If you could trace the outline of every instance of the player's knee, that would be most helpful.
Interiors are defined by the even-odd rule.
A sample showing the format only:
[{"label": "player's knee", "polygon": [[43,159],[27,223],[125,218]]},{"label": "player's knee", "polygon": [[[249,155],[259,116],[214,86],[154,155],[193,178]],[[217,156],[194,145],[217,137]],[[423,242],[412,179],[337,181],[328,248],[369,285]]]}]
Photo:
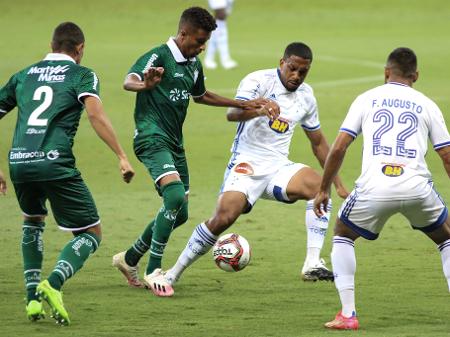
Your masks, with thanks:
[{"label": "player's knee", "polygon": [[161,189],[164,202],[164,205],[166,209],[179,211],[185,203],[185,191],[183,183],[180,181],[175,181],[165,185]]},{"label": "player's knee", "polygon": [[187,222],[188,218],[188,204],[189,203],[185,202],[180,210],[177,215],[173,229],[177,228],[178,227]]}]

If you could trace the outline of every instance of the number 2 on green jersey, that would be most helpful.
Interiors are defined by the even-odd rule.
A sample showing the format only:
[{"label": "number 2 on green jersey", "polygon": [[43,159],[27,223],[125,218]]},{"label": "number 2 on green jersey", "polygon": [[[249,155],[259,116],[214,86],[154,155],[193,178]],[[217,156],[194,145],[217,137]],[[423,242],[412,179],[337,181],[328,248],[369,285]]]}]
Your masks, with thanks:
[{"label": "number 2 on green jersey", "polygon": [[38,117],[51,105],[53,98],[53,91],[51,87],[47,86],[41,86],[36,89],[33,96],[33,100],[41,100],[43,95],[43,101],[31,114],[28,120],[28,125],[33,126],[46,126],[48,122],[48,119],[43,119]]}]

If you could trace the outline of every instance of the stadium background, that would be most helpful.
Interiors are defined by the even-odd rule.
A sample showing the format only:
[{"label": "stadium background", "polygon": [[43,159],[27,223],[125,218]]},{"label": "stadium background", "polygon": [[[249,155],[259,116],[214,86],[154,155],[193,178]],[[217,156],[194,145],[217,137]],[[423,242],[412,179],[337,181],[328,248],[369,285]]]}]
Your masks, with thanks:
[{"label": "stadium background", "polygon": [[[33,325],[26,321],[23,298],[23,276],[20,253],[21,216],[10,182],[7,197],[0,197],[0,325],[0,336],[324,336],[332,334],[322,328],[322,324],[333,317],[339,308],[338,298],[333,284],[306,284],[300,281],[299,272],[305,253],[304,203],[300,202],[292,206],[259,201],[251,214],[241,218],[232,229],[248,238],[253,250],[253,260],[246,270],[237,274],[227,274],[215,267],[210,256],[203,258],[188,271],[171,299],[156,298],[151,293],[127,288],[121,276],[110,266],[112,254],[127,247],[155,213],[160,204],[147,173],[132,153],[134,95],[121,89],[124,75],[137,58],[151,47],[165,42],[169,36],[175,34],[180,12],[190,5],[206,6],[207,1],[48,1],[0,0],[0,84],[4,84],[14,72],[42,58],[48,51],[52,31],[59,22],[70,20],[80,25],[86,34],[86,49],[83,64],[94,69],[100,78],[102,101],[138,174],[130,186],[120,181],[115,157],[96,136],[84,114],[74,146],[78,166],[93,193],[102,218],[104,233],[102,245],[76,278],[66,283],[64,299],[74,325],[68,328],[57,328],[50,318]],[[443,0],[381,0],[317,1],[289,0],[237,0],[228,22],[232,55],[241,65],[233,71],[206,71],[209,90],[231,97],[241,78],[253,70],[276,67],[286,45],[293,41],[304,41],[312,47],[315,58],[307,82],[313,86],[319,103],[322,128],[331,143],[351,101],[361,92],[382,82],[383,64],[388,53],[395,47],[408,46],[415,50],[419,57],[420,78],[415,87],[439,103],[450,126],[449,78],[450,40],[450,2]],[[357,243],[357,307],[363,336],[448,336],[450,332],[448,292],[436,247],[424,236],[410,229],[403,217],[396,216],[388,223],[379,241],[369,244],[362,240]],[[225,109],[201,106],[192,103],[185,126],[185,141],[191,173],[190,218],[187,224],[173,233],[164,262],[165,267],[172,265],[195,225],[212,214],[236,125],[225,121]],[[44,276],[50,272],[59,249],[71,236],[58,231],[50,215],[46,225]],[[349,190],[360,171],[361,139],[351,147],[341,173]],[[7,151],[11,141],[16,115],[15,109],[0,124],[0,166],[7,174]],[[303,133],[300,129],[292,141],[291,159],[319,168]],[[445,199],[450,200],[449,180],[437,155],[431,150],[427,158],[436,184]],[[323,253],[328,262],[332,234],[330,230]],[[335,196],[333,218],[341,202]]]}]

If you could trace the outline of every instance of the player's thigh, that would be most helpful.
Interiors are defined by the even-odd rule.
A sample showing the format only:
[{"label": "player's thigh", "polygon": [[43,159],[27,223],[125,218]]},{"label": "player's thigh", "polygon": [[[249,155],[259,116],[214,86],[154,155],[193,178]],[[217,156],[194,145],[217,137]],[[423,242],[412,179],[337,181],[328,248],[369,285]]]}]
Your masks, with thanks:
[{"label": "player's thigh", "polygon": [[414,229],[420,230],[427,234],[435,233],[431,236],[434,241],[434,236],[437,241],[444,241],[448,239],[447,234],[447,230],[444,226],[443,230],[439,230],[448,220],[448,210],[444,202],[437,192],[433,188],[426,198],[405,201],[401,213],[407,218]]},{"label": "player's thigh", "polygon": [[246,196],[248,204],[245,214],[249,212],[255,203],[261,196],[266,188],[272,176],[268,175],[255,176],[253,173],[253,169],[250,164],[242,162],[243,163],[238,163],[230,168],[227,168],[224,175],[224,180],[220,192],[221,194],[227,192],[239,192]]},{"label": "player's thigh", "polygon": [[367,198],[359,196],[357,192],[353,190],[340,207],[338,214],[339,220],[357,234],[369,240],[373,240],[377,239],[386,222],[391,216],[400,211],[401,205],[401,201],[389,200],[391,201],[383,201],[371,200]]},{"label": "player's thigh", "polygon": [[27,217],[45,217],[48,213],[45,203],[47,199],[45,189],[42,187],[43,183],[41,182],[29,182],[25,183],[14,183],[14,187],[17,199],[20,207],[23,213]]},{"label": "player's thigh", "polygon": [[291,203],[300,199],[307,200],[313,199],[317,193],[321,178],[319,174],[309,167],[300,163],[289,163],[279,169],[269,182],[262,198],[275,200],[287,203]]},{"label": "player's thigh", "polygon": [[92,196],[88,188],[80,176],[76,176],[70,178],[46,182],[45,188],[56,222],[61,229],[74,232],[81,231],[99,225],[100,221],[96,206]]}]

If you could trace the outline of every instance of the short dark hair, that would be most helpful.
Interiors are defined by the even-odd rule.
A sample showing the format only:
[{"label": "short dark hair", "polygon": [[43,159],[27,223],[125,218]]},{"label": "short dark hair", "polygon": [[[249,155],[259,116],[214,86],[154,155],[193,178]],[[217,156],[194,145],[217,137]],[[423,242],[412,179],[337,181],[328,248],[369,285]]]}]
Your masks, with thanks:
[{"label": "short dark hair", "polygon": [[287,60],[286,59],[293,55],[309,60],[312,62],[313,58],[312,49],[311,51],[310,47],[305,44],[301,42],[293,42],[287,46],[284,52],[284,54],[283,59]]},{"label": "short dark hair", "polygon": [[395,74],[407,78],[413,76],[417,70],[417,58],[413,50],[409,48],[403,47],[399,47],[392,51],[387,58],[386,67],[390,68]]},{"label": "short dark hair", "polygon": [[190,7],[183,12],[180,18],[179,29],[184,25],[187,24],[193,27],[198,29],[202,29],[208,32],[211,32],[217,28],[217,26],[214,18],[206,9],[199,7]]},{"label": "short dark hair", "polygon": [[56,27],[53,34],[52,41],[52,47],[53,51],[64,51],[69,53],[74,52],[77,46],[85,42],[84,34],[79,26],[72,22],[63,22]]}]

